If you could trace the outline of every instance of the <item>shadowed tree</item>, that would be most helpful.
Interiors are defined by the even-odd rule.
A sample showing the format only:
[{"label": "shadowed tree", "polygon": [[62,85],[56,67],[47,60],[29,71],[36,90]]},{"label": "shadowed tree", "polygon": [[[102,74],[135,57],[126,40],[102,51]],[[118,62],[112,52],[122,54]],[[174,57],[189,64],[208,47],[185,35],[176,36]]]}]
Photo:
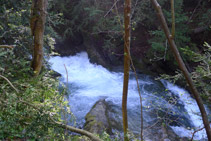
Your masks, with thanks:
[{"label": "shadowed tree", "polygon": [[33,54],[32,67],[36,76],[39,75],[40,72],[42,67],[43,55],[43,37],[45,26],[47,10],[48,0],[32,0],[31,15],[30,24],[31,32],[33,37],[34,43],[33,42],[34,48]]},{"label": "shadowed tree", "polygon": [[[209,123],[207,114],[204,107],[203,102],[197,90],[194,85],[192,78],[191,78],[189,73],[181,57],[176,45],[167,25],[165,18],[161,9],[161,7],[157,1],[158,0],[151,0],[151,1],[155,8],[159,19],[161,23],[163,29],[166,37],[170,46],[170,47],[181,70],[189,86],[192,93],[193,94],[196,101],[200,110],[203,122],[206,130],[207,136],[209,141],[211,141],[211,131]],[[174,33],[173,30],[172,32]]]}]

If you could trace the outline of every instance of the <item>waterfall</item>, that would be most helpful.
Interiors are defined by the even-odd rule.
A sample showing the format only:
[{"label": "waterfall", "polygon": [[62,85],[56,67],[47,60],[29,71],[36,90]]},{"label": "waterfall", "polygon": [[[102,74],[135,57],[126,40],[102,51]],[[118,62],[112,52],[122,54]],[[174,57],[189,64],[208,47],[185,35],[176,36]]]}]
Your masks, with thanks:
[{"label": "waterfall", "polygon": [[[66,82],[66,77],[67,77],[64,65],[66,66],[68,73],[69,99],[69,103],[71,107],[71,110],[77,119],[77,123],[80,125],[83,125],[85,116],[89,111],[96,101],[102,98],[111,103],[115,105],[121,109],[121,105],[123,81],[123,72],[111,72],[102,66],[90,63],[88,56],[86,52],[81,52],[74,56],[64,57],[51,57],[49,61],[51,63],[52,69],[62,74],[62,81]],[[164,80],[159,81],[154,79],[153,77],[142,74],[138,75],[139,80],[139,84],[141,89],[141,93],[143,97],[144,113],[144,124],[147,125],[154,123],[158,116],[166,116],[172,119],[169,123],[171,127],[175,133],[182,137],[191,137],[193,131],[191,128],[199,127],[203,127],[203,125],[196,102],[192,99],[189,93],[183,89]],[[140,102],[135,79],[131,72],[129,84],[128,95],[128,108],[129,126],[132,131],[136,132],[140,132],[140,119],[136,117],[140,117]],[[196,134],[194,139],[199,140],[206,137],[206,132],[203,130]],[[121,111],[118,116],[121,120]]]}]

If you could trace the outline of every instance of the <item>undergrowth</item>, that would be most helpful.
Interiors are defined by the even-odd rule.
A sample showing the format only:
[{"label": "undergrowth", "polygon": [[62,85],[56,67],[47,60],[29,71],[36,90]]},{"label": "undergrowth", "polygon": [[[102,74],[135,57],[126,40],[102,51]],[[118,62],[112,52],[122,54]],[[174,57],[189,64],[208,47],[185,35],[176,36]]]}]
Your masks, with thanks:
[{"label": "undergrowth", "polygon": [[[0,77],[0,140],[9,139],[37,139],[41,140],[56,139],[67,139],[66,133],[63,129],[56,127],[52,124],[51,119],[53,119],[56,121],[65,122],[62,118],[64,114],[72,115],[71,114],[68,104],[63,95],[64,94],[59,93],[58,88],[59,84],[58,80],[51,76],[51,71],[44,69],[41,74],[37,77],[33,77],[33,72],[30,67],[30,59],[27,57],[19,57],[11,50],[4,49],[0,49],[0,74],[2,77]],[[8,79],[8,81],[3,78],[4,77]],[[10,85],[13,84],[14,88]]]}]

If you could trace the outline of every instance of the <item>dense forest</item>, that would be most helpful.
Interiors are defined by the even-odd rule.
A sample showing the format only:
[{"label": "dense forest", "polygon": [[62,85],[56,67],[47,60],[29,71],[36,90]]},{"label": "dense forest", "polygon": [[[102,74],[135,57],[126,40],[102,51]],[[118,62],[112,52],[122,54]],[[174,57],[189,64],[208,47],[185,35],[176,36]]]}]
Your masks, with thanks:
[{"label": "dense forest", "polygon": [[[0,140],[98,140],[141,140],[166,141],[211,140],[211,131],[210,127],[211,115],[211,20],[211,0],[206,0],[75,0],[0,0],[0,7]],[[77,115],[81,109],[86,109],[81,119]],[[188,131],[184,137],[179,130]],[[191,99],[187,105],[183,103],[185,99]],[[106,95],[99,95],[105,91]],[[84,101],[82,97],[91,101]],[[195,124],[199,119],[200,124]],[[168,102],[166,106],[163,101]],[[138,96],[133,97],[133,93]],[[200,131],[204,130],[203,135]]]}]

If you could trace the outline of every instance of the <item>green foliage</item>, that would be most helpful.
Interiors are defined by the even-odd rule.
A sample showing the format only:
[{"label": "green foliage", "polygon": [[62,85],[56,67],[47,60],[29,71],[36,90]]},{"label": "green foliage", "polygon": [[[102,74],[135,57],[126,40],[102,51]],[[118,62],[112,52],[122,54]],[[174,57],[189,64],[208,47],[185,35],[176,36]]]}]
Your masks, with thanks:
[{"label": "green foliage", "polygon": [[[211,76],[211,46],[207,43],[205,41],[203,49],[203,53],[197,53],[193,51],[192,51],[188,48],[182,48],[183,53],[192,59],[190,60],[198,64],[195,68],[194,66],[192,73],[191,71],[191,76],[197,88],[200,92],[201,96],[206,100],[210,100],[211,94],[211,88],[210,84]],[[185,80],[181,72],[176,72],[176,75],[172,76],[166,75],[162,75],[161,78],[170,80],[171,81],[175,82],[182,81],[185,83]]]},{"label": "green foliage", "polygon": [[[0,21],[4,21],[5,22],[0,22],[0,45],[8,44],[9,45],[14,45],[19,49],[15,49],[16,55],[21,55],[19,56],[26,55],[30,55],[32,54],[33,46],[31,32],[29,21],[30,17],[31,1],[15,0],[2,0],[0,3]],[[48,49],[48,50],[51,49],[46,47],[50,46],[52,47],[52,42],[51,43],[48,41],[52,41],[52,37],[53,38],[57,38],[58,39],[60,38],[58,34],[55,31],[54,27],[63,22],[62,15],[61,13],[49,13],[47,17],[47,22],[46,26],[44,46]]]},{"label": "green foliage", "polygon": [[30,8],[30,1],[21,1],[13,0],[15,1],[10,0],[8,1],[4,0],[0,2],[0,20],[5,22],[1,22],[0,25],[0,44],[5,44],[14,45],[18,47],[20,47],[19,50],[20,52],[18,53],[22,54],[24,52],[28,52],[26,53],[32,52],[32,49],[30,48],[31,44],[30,31],[29,24]]},{"label": "green foliage", "polygon": [[[176,24],[175,22],[176,27],[175,40],[177,46],[180,51],[181,51],[181,48],[186,47],[184,46],[191,45],[194,49],[194,45],[190,43],[190,38],[188,34],[190,33],[190,31],[188,25],[186,24],[188,20],[188,19],[185,12],[183,10],[183,0],[179,0],[175,1],[175,14]],[[155,59],[159,60],[162,59],[168,61],[174,62],[173,55],[170,50],[166,38],[162,29],[160,28],[157,29],[159,30],[152,30],[151,32],[152,38],[150,41],[152,48],[150,51],[155,55]],[[162,9],[165,16],[167,20],[168,26],[169,24],[169,29],[171,29],[171,16],[170,1],[166,2],[168,3],[164,3],[164,8]],[[190,60],[192,58],[188,58],[181,52],[182,57],[186,60]]]},{"label": "green foliage", "polygon": [[1,48],[0,61],[0,74],[8,78],[15,87],[19,92],[17,93],[9,84],[6,80],[0,78],[0,94],[1,92],[0,99],[0,139],[15,139],[19,138],[34,139],[46,140],[53,139],[64,139],[65,134],[64,130],[57,127],[51,123],[50,117],[57,121],[63,121],[62,119],[63,113],[70,114],[68,103],[64,98],[64,96],[58,92],[58,81],[51,77],[50,72],[44,69],[40,76],[36,77],[32,77],[33,72],[30,68],[30,62],[23,57],[23,58],[17,56],[12,52]]}]

